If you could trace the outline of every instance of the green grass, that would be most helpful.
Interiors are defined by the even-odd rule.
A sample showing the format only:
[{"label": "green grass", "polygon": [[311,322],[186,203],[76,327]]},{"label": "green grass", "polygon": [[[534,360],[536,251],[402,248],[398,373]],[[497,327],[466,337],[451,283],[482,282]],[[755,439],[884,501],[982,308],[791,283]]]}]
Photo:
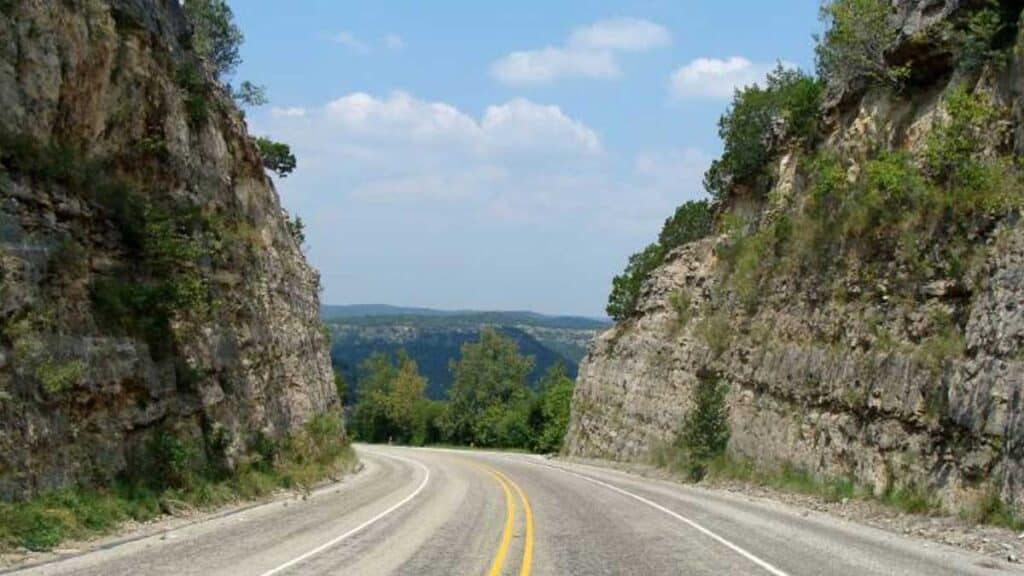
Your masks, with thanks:
[{"label": "green grass", "polygon": [[713,480],[735,480],[773,488],[783,491],[820,497],[829,502],[836,502],[863,496],[866,492],[858,488],[853,480],[845,477],[829,478],[821,478],[803,469],[789,464],[773,469],[763,469],[756,466],[750,461],[737,459],[727,456],[722,456],[711,461],[708,466],[708,477]]},{"label": "green grass", "polygon": [[[915,486],[891,489],[876,497],[869,488],[858,484],[851,477],[823,477],[791,464],[770,468],[759,467],[749,460],[724,455],[708,461],[706,478],[711,481],[737,481],[776,489],[785,492],[815,496],[829,502],[858,499],[871,500],[904,513],[917,514],[933,514],[941,511],[941,505],[933,493],[926,488]],[[1017,530],[1024,530],[1024,520],[996,496],[987,495],[960,513],[962,518],[970,522],[1002,526]],[[676,466],[682,460],[669,445],[652,451],[652,464],[679,472],[684,471]]]},{"label": "green grass", "polygon": [[995,490],[990,490],[981,494],[978,498],[964,506],[960,512],[960,517],[964,520],[971,523],[992,525],[1007,528],[1016,532],[1024,531],[1024,515],[1019,511],[1006,504]]},{"label": "green grass", "polygon": [[183,508],[209,509],[240,501],[256,499],[280,489],[308,489],[323,480],[351,471],[356,460],[354,453],[340,434],[340,423],[334,424],[331,418],[321,417],[310,421],[303,430],[284,440],[269,443],[265,454],[273,461],[257,457],[242,465],[232,475],[218,474],[208,469],[185,469],[189,450],[188,446],[163,434],[156,443],[169,454],[177,454],[169,464],[172,480],[147,478],[144,473],[138,478],[118,480],[112,486],[100,488],[80,487],[51,491],[25,502],[0,502],[0,552],[23,548],[35,551],[51,550],[65,540],[91,538],[109,533],[128,520],[145,521],[161,516],[166,509]]}]

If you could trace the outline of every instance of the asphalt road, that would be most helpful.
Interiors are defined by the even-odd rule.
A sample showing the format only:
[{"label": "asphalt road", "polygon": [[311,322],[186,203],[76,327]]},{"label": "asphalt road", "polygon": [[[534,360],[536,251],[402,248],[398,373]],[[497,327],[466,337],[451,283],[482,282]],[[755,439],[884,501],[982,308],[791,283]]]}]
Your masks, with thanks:
[{"label": "asphalt road", "polygon": [[368,446],[357,447],[366,468],[342,484],[318,491],[307,500],[271,504],[16,573],[83,576],[148,575],[488,575],[766,575],[942,575],[1023,573],[1019,567],[813,513],[806,516],[783,505],[646,479],[611,470],[524,455]]}]

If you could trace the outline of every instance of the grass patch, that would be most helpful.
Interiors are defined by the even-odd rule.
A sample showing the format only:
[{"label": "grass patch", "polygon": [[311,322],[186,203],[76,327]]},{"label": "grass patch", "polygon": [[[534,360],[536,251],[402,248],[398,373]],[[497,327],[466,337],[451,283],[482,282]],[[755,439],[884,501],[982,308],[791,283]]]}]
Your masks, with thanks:
[{"label": "grass patch", "polygon": [[[711,481],[737,481],[776,489],[781,491],[818,497],[828,502],[838,502],[855,499],[869,499],[905,513],[916,514],[932,514],[941,510],[941,505],[933,493],[924,487],[912,486],[890,489],[876,497],[870,489],[860,485],[851,477],[824,477],[788,463],[772,468],[758,467],[753,461],[723,454],[707,461],[705,478]],[[1024,520],[1008,507],[996,496],[987,495],[960,514],[964,519],[972,522],[998,525],[1024,531]],[[662,447],[652,453],[652,464],[679,472],[687,472],[678,465],[686,460],[677,454]]]},{"label": "grass patch", "polygon": [[85,539],[109,533],[127,520],[146,521],[176,509],[209,508],[263,496],[282,488],[307,490],[321,480],[334,477],[352,469],[356,457],[342,434],[340,418],[322,415],[311,420],[299,431],[279,441],[266,440],[254,442],[250,458],[230,474],[204,462],[199,446],[165,432],[155,435],[147,445],[147,461],[133,475],[124,477],[107,488],[77,487],[48,492],[26,502],[0,502],[0,551],[24,548],[35,551],[48,551],[67,539]]},{"label": "grass patch", "polygon": [[733,330],[727,313],[723,310],[718,310],[705,315],[703,319],[695,325],[695,333],[710,349],[714,358],[719,358],[728,349],[733,337]]},{"label": "grass patch", "polygon": [[992,525],[1007,528],[1016,532],[1024,531],[1024,515],[1018,510],[1006,504],[995,490],[987,490],[974,500],[963,507],[960,512],[960,517],[964,520],[971,523]]},{"label": "grass patch", "polygon": [[693,316],[692,303],[692,298],[689,291],[684,288],[679,288],[669,296],[669,304],[675,315],[674,321],[672,325],[672,333],[676,334],[687,326]]}]

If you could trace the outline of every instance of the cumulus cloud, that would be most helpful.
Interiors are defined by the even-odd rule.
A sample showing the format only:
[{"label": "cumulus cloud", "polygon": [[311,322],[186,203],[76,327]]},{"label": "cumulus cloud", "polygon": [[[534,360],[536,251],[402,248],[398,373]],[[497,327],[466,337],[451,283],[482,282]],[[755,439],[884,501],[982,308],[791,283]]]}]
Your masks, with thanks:
[{"label": "cumulus cloud", "polygon": [[515,150],[536,151],[541,150],[571,153],[594,154],[601,151],[599,136],[587,126],[570,118],[557,106],[538,104],[525,99],[516,99],[500,105],[489,106],[479,120],[447,103],[420,100],[405,92],[396,91],[386,98],[379,98],[360,92],[350,94],[328,103],[325,108],[326,119],[353,136],[410,144],[430,144],[461,145],[465,150],[483,154],[505,152]]},{"label": "cumulus cloud", "polygon": [[542,83],[558,78],[574,77],[597,78],[613,78],[620,75],[619,67],[612,54],[607,51],[581,51],[559,48],[549,47],[538,50],[513,52],[491,64],[491,73],[493,77],[506,84]]},{"label": "cumulus cloud", "polygon": [[600,49],[636,52],[643,52],[654,48],[667,46],[671,44],[671,34],[663,27],[647,20],[632,18],[620,18],[600,21],[590,25],[578,28],[570,34],[569,45],[578,49]]},{"label": "cumulus cloud", "polygon": [[493,62],[490,67],[491,76],[503,83],[510,84],[544,83],[560,78],[587,78],[606,79],[618,77],[621,73],[616,54],[623,52],[641,52],[671,44],[671,36],[666,29],[650,21],[633,18],[621,18],[601,21],[573,30],[564,46],[558,47],[551,46],[532,50],[515,51]]},{"label": "cumulus cloud", "polygon": [[331,37],[332,41],[360,54],[365,54],[369,53],[371,49],[369,45],[358,38],[352,33],[347,31],[342,31]]},{"label": "cumulus cloud", "polygon": [[[698,58],[674,71],[670,78],[670,90],[673,96],[680,98],[699,99],[726,99],[731,97],[736,89],[763,81],[766,75],[777,64],[755,63],[743,57],[735,56],[727,59]],[[783,66],[792,67],[784,62]]]}]

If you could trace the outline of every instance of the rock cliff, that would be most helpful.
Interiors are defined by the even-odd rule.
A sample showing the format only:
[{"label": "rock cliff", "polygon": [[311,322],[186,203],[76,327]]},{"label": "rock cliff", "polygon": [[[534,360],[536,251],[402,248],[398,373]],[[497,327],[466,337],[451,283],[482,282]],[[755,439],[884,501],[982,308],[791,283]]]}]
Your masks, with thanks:
[{"label": "rock cliff", "polygon": [[[690,392],[702,370],[714,370],[729,385],[730,453],[766,467],[792,465],[824,478],[850,478],[880,493],[899,489],[927,491],[952,510],[995,493],[1005,502],[1024,505],[1024,224],[1020,220],[1020,183],[1005,184],[1006,207],[974,210],[986,200],[967,196],[965,211],[946,212],[942,218],[906,220],[917,204],[868,214],[881,224],[866,231],[845,221],[826,246],[827,231],[813,229],[815,223],[840,221],[838,216],[806,217],[825,194],[811,158],[840,157],[840,185],[874,177],[870,157],[893,163],[928,163],[938,126],[950,126],[953,104],[967,92],[994,111],[967,140],[987,158],[1010,158],[1024,150],[1024,57],[1017,28],[1018,3],[1002,2],[1001,57],[969,68],[953,45],[985,3],[950,0],[895,1],[896,40],[885,51],[889,63],[910,69],[901,89],[850,84],[829,85],[825,95],[822,140],[808,148],[780,146],[772,157],[770,193],[751,200],[739,187],[719,204],[720,235],[677,247],[643,287],[638,313],[597,338],[580,368],[566,450],[569,454],[638,461],[674,438],[690,408]],[[743,281],[736,280],[744,264],[727,260],[738,235],[722,230],[721,222],[743,217],[751,239],[773,230],[779,242],[761,250]],[[803,246],[822,258],[809,267],[788,249],[802,233],[810,236]],[[909,179],[892,188],[881,203],[917,185]],[[857,206],[849,196],[832,214]],[[882,224],[892,222],[890,236]]]},{"label": "rock cliff", "polygon": [[203,458],[231,468],[259,437],[277,438],[337,405],[326,340],[318,318],[318,275],[305,261],[238,108],[190,49],[190,33],[178,0],[0,0],[0,498],[24,497],[62,486],[105,482],[143,465],[155,434],[171,434],[201,448]]}]

